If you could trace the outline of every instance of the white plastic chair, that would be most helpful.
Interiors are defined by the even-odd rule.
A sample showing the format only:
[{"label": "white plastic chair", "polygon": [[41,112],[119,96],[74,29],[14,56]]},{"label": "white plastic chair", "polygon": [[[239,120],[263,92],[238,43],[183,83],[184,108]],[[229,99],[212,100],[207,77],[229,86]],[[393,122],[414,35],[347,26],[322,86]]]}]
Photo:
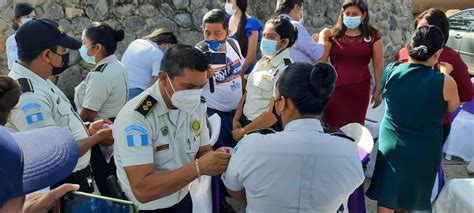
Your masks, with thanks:
[{"label": "white plastic chair", "polygon": [[[211,176],[206,176],[201,176],[201,181],[195,180],[189,185],[190,189],[189,188],[193,204],[193,212],[212,212],[212,201],[211,180]],[[208,118],[209,124],[209,128],[211,135],[210,141],[212,146],[216,143],[220,133],[221,119],[217,113]]]},{"label": "white plastic chair", "polygon": [[374,141],[372,136],[369,130],[365,127],[358,123],[350,123],[340,128],[340,129],[345,135],[350,137],[355,140],[355,142],[359,148],[360,148],[366,152],[369,153],[371,152],[374,145]]}]

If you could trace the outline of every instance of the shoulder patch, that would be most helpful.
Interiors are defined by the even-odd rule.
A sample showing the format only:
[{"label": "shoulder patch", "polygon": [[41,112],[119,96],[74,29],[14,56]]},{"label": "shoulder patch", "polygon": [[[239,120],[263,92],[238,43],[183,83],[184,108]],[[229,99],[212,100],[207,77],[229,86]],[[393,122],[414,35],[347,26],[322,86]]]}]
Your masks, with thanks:
[{"label": "shoulder patch", "polygon": [[285,64],[285,65],[289,66],[288,65],[292,64],[292,63],[291,59],[287,58],[284,58],[283,60]]},{"label": "shoulder patch", "polygon": [[22,93],[30,92],[34,92],[34,90],[31,80],[26,78],[22,78],[18,79],[18,82],[21,88]]},{"label": "shoulder patch", "polygon": [[158,102],[155,98],[150,95],[147,95],[140,103],[135,109],[135,111],[139,112],[141,114],[146,118],[152,111],[156,106]]},{"label": "shoulder patch", "polygon": [[148,136],[148,130],[142,126],[138,125],[130,125],[125,128],[125,132],[127,137],[127,143],[128,147],[141,146],[145,146],[149,145]]},{"label": "shoulder patch", "polygon": [[200,100],[201,102],[202,103],[206,103],[206,100],[202,95]]},{"label": "shoulder patch", "polygon": [[93,70],[93,72],[103,72],[107,66],[107,64],[104,64],[97,66],[96,69]]},{"label": "shoulder patch", "polygon": [[262,129],[258,129],[251,131],[249,131],[246,135],[254,134],[255,133],[259,133],[263,135],[276,133],[277,132],[270,128],[260,128]]}]

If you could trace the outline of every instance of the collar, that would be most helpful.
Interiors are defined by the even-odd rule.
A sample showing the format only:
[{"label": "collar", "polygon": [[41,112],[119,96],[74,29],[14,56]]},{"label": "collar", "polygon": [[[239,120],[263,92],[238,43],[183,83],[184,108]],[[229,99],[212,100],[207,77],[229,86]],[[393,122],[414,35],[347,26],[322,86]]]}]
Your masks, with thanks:
[{"label": "collar", "polygon": [[113,54],[104,58],[97,64],[96,65],[93,69],[94,70],[99,66],[103,64],[107,64],[118,61],[118,60],[115,54]]},{"label": "collar", "polygon": [[156,81],[151,87],[149,94],[150,95],[155,98],[158,102],[158,106],[154,109],[157,110],[158,116],[161,116],[168,113],[170,111],[166,105],[164,100],[161,94],[160,90],[159,81]]},{"label": "collar", "polygon": [[48,79],[44,79],[35,73],[17,62],[14,62],[12,66],[11,73],[12,74],[11,76],[17,79],[22,78],[27,78],[29,79],[33,82],[40,84],[44,84],[44,86],[50,86],[48,81],[50,81]]},{"label": "collar", "polygon": [[280,17],[287,19],[290,21],[294,21],[291,16],[290,16],[287,14],[280,14]]},{"label": "collar", "polygon": [[273,58],[272,58],[270,62],[274,68],[278,67],[279,66],[283,63],[284,63],[284,59],[286,58],[290,59],[290,52],[288,47],[287,49],[286,49],[278,54]]},{"label": "collar", "polygon": [[321,124],[320,120],[316,119],[305,118],[303,119],[297,119],[292,121],[285,126],[284,131],[295,131],[310,130],[315,131],[324,132]]}]

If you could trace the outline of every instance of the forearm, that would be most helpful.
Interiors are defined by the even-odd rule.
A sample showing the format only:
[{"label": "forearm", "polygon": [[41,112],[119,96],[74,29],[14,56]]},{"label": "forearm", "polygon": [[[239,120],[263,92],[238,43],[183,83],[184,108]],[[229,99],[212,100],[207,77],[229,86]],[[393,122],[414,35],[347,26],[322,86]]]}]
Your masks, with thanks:
[{"label": "forearm", "polygon": [[236,113],[235,113],[233,121],[235,121],[240,122],[241,116],[242,118],[243,111],[243,107],[246,100],[246,92],[242,97],[240,101],[236,110]]},{"label": "forearm", "polygon": [[381,84],[381,80],[383,75],[384,68],[383,70],[383,64],[374,64],[374,75],[375,85],[376,91],[380,91]]},{"label": "forearm", "polygon": [[232,191],[228,189],[227,190],[227,191],[231,197],[241,204],[243,205],[247,205],[246,194],[245,195],[245,190],[237,191]]},{"label": "forearm", "polygon": [[195,179],[197,178],[197,173],[195,165],[195,161],[193,161],[174,171],[160,172],[161,173],[154,172],[147,175],[134,187],[131,188],[136,198],[142,203],[144,203],[159,199],[170,195],[180,190],[185,187]]},{"label": "forearm", "polygon": [[95,121],[95,120],[97,113],[98,112],[85,108],[83,108],[80,112],[79,117],[80,115],[81,120],[85,122],[91,122]]},{"label": "forearm", "polygon": [[82,156],[90,150],[91,148],[102,140],[102,138],[100,135],[96,134],[84,139],[76,141],[76,143],[78,147],[80,155],[81,156]]},{"label": "forearm", "polygon": [[245,131],[245,133],[247,133],[251,131],[263,128],[268,128],[270,127],[277,122],[275,115],[273,115],[273,113],[265,111],[259,116],[249,124],[247,126],[243,127]]}]

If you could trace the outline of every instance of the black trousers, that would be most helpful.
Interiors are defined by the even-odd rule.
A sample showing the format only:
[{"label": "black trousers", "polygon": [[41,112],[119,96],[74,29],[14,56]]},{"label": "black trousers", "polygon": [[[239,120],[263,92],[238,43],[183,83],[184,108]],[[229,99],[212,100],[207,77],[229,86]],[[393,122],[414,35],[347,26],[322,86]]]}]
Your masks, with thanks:
[{"label": "black trousers", "polygon": [[96,185],[99,190],[99,191],[102,196],[113,197],[111,193],[107,184],[107,178],[112,175],[117,177],[116,172],[116,168],[115,163],[113,157],[111,158],[110,163],[107,163],[100,149],[100,146],[96,145],[92,147],[91,152],[91,159],[90,164],[92,169],[92,173],[94,177]]},{"label": "black trousers", "polygon": [[442,144],[444,145],[450,133],[451,128],[451,124],[449,122],[448,124],[444,124],[443,127],[443,139]]},{"label": "black trousers", "polygon": [[140,210],[141,213],[192,213],[192,209],[193,207],[192,200],[189,192],[180,202],[175,205],[165,209],[147,210]]},{"label": "black trousers", "polygon": [[87,166],[87,167],[83,169],[70,174],[70,175],[63,180],[58,183],[51,186],[50,188],[53,189],[58,187],[66,183],[78,184],[80,186],[79,191],[90,193],[94,192],[93,183],[93,179],[90,166]]}]

